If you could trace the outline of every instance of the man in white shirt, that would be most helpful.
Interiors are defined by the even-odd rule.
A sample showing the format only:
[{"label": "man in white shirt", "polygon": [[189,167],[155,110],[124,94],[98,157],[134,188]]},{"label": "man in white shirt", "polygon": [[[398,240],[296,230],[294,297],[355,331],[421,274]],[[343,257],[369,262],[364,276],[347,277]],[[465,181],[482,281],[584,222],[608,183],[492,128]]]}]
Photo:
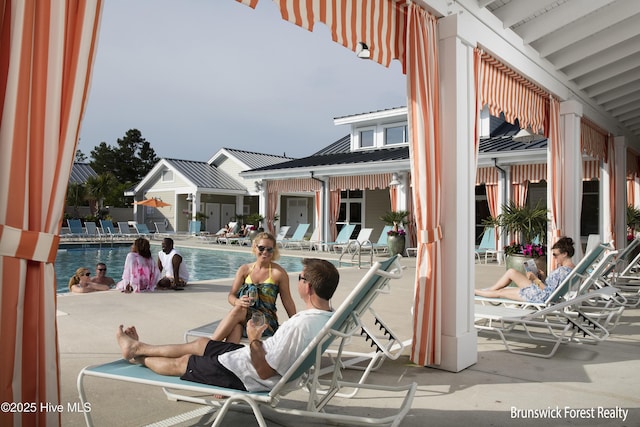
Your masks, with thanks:
[{"label": "man in white shirt", "polygon": [[134,363],[141,363],[160,375],[179,376],[183,379],[223,387],[249,391],[266,391],[271,389],[316,336],[330,318],[332,313],[330,301],[339,282],[339,274],[335,266],[326,260],[314,259],[302,259],[303,269],[298,281],[298,292],[305,305],[305,310],[301,311],[283,323],[273,336],[262,341],[261,337],[268,325],[255,326],[251,319],[247,324],[248,346],[201,338],[185,344],[163,345],[153,345],[140,342],[135,327],[124,328],[120,325],[117,332],[117,340],[124,358]]},{"label": "man in white shirt", "polygon": [[164,275],[157,285],[160,289],[168,289],[181,290],[188,283],[189,275],[186,266],[181,255],[175,250],[173,239],[169,238],[164,238],[162,242],[162,249],[158,254],[158,267]]}]

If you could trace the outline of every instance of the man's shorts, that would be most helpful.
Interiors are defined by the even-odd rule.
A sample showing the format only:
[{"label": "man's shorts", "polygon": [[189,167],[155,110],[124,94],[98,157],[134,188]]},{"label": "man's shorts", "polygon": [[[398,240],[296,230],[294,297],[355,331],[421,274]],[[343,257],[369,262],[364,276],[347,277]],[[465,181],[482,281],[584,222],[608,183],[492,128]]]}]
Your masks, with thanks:
[{"label": "man's shorts", "polygon": [[244,347],[240,344],[230,343],[210,340],[207,345],[203,356],[198,356],[192,355],[189,359],[186,372],[181,377],[181,379],[210,385],[246,391],[245,387],[241,380],[232,372],[222,365],[218,359],[218,355]]}]

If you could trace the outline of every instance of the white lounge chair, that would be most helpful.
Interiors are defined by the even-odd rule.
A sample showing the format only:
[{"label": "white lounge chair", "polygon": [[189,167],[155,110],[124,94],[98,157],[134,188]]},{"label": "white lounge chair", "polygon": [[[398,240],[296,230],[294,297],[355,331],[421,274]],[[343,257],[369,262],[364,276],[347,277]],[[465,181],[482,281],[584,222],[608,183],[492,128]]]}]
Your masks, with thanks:
[{"label": "white lounge chair", "polygon": [[[333,365],[332,373],[327,381],[322,379],[320,365],[322,354],[335,339],[341,343],[335,357],[341,359],[342,346],[353,336],[359,334],[362,328],[360,318],[375,300],[390,279],[399,277],[402,272],[395,267],[395,257],[377,264],[372,267],[335,312],[326,325],[270,392],[250,392],[205,385],[182,380],[178,377],[161,376],[140,365],[134,365],[124,360],[83,368],[78,376],[77,385],[81,406],[91,401],[93,405],[99,404],[87,398],[83,380],[88,376],[138,383],[166,388],[177,391],[193,391],[206,395],[220,395],[229,397],[222,401],[167,392],[170,398],[194,402],[219,407],[213,426],[222,426],[227,411],[234,405],[245,404],[250,406],[259,425],[267,427],[262,411],[266,410],[317,419],[324,423],[339,423],[385,425],[398,426],[410,409],[417,386],[415,382],[394,386],[354,383],[343,381],[341,374],[342,364],[338,362]],[[334,395],[342,389],[353,387],[396,393],[402,395],[398,411],[386,417],[376,418],[361,415],[346,415],[344,410],[336,410],[328,405]],[[305,387],[309,391],[306,409],[302,410],[287,406],[286,393]],[[87,425],[92,425],[91,412],[85,410],[84,414]]]},{"label": "white lounge chair", "polygon": [[336,238],[334,242],[323,242],[322,244],[327,251],[332,250],[334,245],[338,245],[345,244],[351,239],[351,235],[355,229],[355,224],[345,224],[341,229]]},{"label": "white lounge chair", "polygon": [[[561,344],[575,341],[595,343],[603,341],[609,336],[609,332],[605,326],[599,322],[597,310],[590,309],[598,306],[600,301],[608,301],[618,290],[612,287],[604,287],[556,304],[540,310],[491,305],[475,305],[475,327],[480,330],[487,330],[495,332],[499,335],[508,351],[513,353],[545,358],[549,358],[553,356]],[[541,352],[539,346],[531,349],[529,341],[539,344],[552,345],[546,353]],[[583,309],[586,304],[590,310]],[[513,338],[520,338],[514,342]],[[527,342],[522,342],[523,337]]]},{"label": "white lounge chair", "polygon": [[290,226],[281,226],[279,230],[277,235],[275,236],[276,240],[276,245],[278,245],[281,247],[283,246],[283,242],[290,228]]},{"label": "white lounge chair", "polygon": [[299,224],[298,225],[291,238],[285,239],[282,241],[283,248],[291,249],[294,248],[301,248],[304,241],[304,238],[311,224]]},{"label": "white lounge chair", "polygon": [[519,301],[501,298],[493,298],[478,296],[475,297],[475,301],[485,305],[490,304],[492,305],[501,304],[523,308],[541,309],[584,291],[594,284],[596,280],[600,278],[611,262],[616,257],[616,252],[610,251],[608,245],[599,245],[584,256],[565,278],[561,284],[552,292],[544,303],[535,303]]}]

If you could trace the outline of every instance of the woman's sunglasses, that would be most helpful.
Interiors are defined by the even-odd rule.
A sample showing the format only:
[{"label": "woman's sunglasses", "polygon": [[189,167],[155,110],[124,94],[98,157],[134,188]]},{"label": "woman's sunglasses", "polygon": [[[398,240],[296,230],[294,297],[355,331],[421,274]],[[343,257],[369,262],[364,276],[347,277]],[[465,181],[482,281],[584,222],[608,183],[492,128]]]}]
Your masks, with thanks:
[{"label": "woman's sunglasses", "polygon": [[261,253],[265,251],[269,252],[267,253],[272,253],[274,249],[273,247],[268,247],[260,245],[261,246],[257,246],[258,251]]}]

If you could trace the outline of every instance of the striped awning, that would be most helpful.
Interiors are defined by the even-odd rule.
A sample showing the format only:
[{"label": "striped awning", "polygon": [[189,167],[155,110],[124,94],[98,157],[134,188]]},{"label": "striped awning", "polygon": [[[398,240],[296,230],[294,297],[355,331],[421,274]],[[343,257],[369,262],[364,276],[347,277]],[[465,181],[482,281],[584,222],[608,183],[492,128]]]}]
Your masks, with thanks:
[{"label": "striped awning", "polygon": [[320,191],[322,188],[322,184],[317,180],[310,178],[290,178],[292,179],[278,180],[270,180],[267,184],[267,192],[272,193],[302,192],[311,192]]},{"label": "striped awning", "polygon": [[499,180],[499,176],[498,171],[495,167],[482,167],[477,169],[476,178],[476,185],[497,185]]},{"label": "striped awning", "polygon": [[605,162],[607,161],[607,145],[608,133],[589,120],[583,117],[581,120],[581,134],[580,143],[582,151],[590,156]]},{"label": "striped awning", "polygon": [[389,183],[392,179],[392,174],[388,173],[384,173],[380,174],[347,176],[341,176],[331,177],[329,183],[330,189],[331,191],[338,190],[355,190],[359,189],[363,190],[368,189],[385,189],[389,187]]},{"label": "striped awning", "polygon": [[[403,65],[403,72],[406,72],[405,67],[406,13],[407,4],[403,1],[360,0],[355,2],[345,1],[305,0],[307,1],[273,0],[278,5],[283,19],[312,32],[316,22],[322,22],[330,29],[333,41],[355,52],[359,42],[365,41],[371,53],[371,59],[388,68],[393,59],[400,60]],[[257,6],[259,0],[235,0],[253,8]]]},{"label": "striped awning", "polygon": [[515,165],[511,167],[511,180],[512,184],[521,184],[527,181],[534,183],[542,181],[547,179],[547,164],[528,164],[526,165]]},{"label": "striped awning", "polygon": [[540,133],[545,130],[545,124],[549,108],[549,94],[545,91],[515,71],[487,53],[482,52],[480,69],[481,105],[487,105],[491,115],[498,117],[503,113],[507,122],[514,123],[517,118],[521,128],[530,128],[535,132]]}]

